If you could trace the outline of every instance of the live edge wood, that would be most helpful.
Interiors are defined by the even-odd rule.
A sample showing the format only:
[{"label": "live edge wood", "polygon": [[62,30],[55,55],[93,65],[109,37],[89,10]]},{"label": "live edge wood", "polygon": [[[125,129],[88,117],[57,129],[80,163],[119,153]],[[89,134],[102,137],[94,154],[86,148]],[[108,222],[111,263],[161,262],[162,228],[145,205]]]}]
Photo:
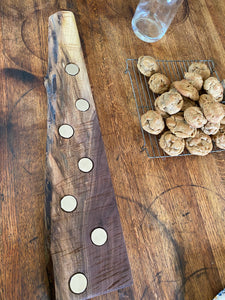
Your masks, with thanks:
[{"label": "live edge wood", "polygon": [[142,55],[151,55],[160,59],[214,59],[220,79],[225,78],[225,28],[224,24],[225,0],[185,0],[179,10],[176,17],[165,36],[158,43],[148,44],[137,39],[131,28],[131,20],[138,0],[88,0],[84,1],[66,0],[0,0],[0,7],[0,197],[0,300],[47,300],[54,299],[50,292],[55,282],[49,282],[51,268],[46,269],[49,255],[44,246],[44,237],[46,233],[44,227],[46,131],[47,97],[43,82],[48,66],[48,18],[57,11],[70,10],[75,14],[85,60],[97,111],[106,153],[119,211],[133,277],[134,285],[102,296],[95,297],[95,300],[210,300],[225,286],[225,217],[225,153],[211,154],[206,157],[187,157],[149,160],[141,149],[143,142],[137,114],[128,75],[124,73],[126,58],[136,58]]},{"label": "live edge wood", "polygon": [[[47,225],[49,232],[50,254],[52,258],[55,287],[55,296],[57,300],[82,299],[88,299],[132,284],[132,278],[115,198],[96,111],[81,47],[78,31],[73,13],[68,11],[60,11],[49,17],[49,29],[48,40],[49,50],[48,71],[45,82],[48,98],[47,149],[46,185],[47,189],[46,208]],[[82,273],[86,276],[88,283],[87,288],[82,294],[74,294],[69,287],[69,280],[75,273]],[[108,234],[108,238],[105,244],[101,246],[94,245],[91,240],[91,232],[96,228],[104,228]],[[77,200],[77,208],[73,212],[67,213],[60,208],[60,200],[67,195],[73,195]],[[94,165],[93,169],[86,174],[78,169],[78,161],[82,158],[90,158]],[[74,128],[74,135],[67,140],[59,135],[59,127],[63,124],[68,124]],[[90,106],[88,110],[84,112],[77,109],[75,103],[80,98],[87,100]],[[74,76],[67,74],[65,70],[68,63],[77,64],[80,73]]]}]

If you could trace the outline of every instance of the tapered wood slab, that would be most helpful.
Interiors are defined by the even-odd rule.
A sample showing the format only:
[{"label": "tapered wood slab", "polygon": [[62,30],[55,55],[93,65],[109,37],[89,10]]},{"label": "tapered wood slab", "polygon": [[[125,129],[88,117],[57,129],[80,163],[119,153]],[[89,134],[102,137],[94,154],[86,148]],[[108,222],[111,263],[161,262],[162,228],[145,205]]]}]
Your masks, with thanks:
[{"label": "tapered wood slab", "polygon": [[[112,184],[109,171],[97,116],[86,69],[74,16],[71,12],[65,11],[56,13],[49,18],[49,52],[48,73],[45,81],[48,97],[47,159],[47,189],[46,212],[47,224],[49,231],[49,245],[53,263],[56,299],[60,300],[75,299],[86,299],[130,285],[132,281],[128,259]],[[83,273],[87,279],[87,288],[82,294],[74,294],[71,290],[69,285],[70,277],[77,273]],[[101,246],[94,245],[91,240],[91,232],[96,228],[104,228],[108,236],[106,243]],[[66,212],[61,209],[61,199],[67,195],[73,195],[77,200],[77,208],[72,212]],[[78,163],[81,158],[90,158],[93,163],[93,169],[88,173],[79,171]],[[64,138],[59,135],[59,127],[64,124],[72,126],[74,132],[72,138]],[[77,110],[76,101],[80,98],[87,100],[89,104],[89,109],[85,111]],[[75,76],[70,76],[65,70],[70,62],[79,67],[79,73]]]}]

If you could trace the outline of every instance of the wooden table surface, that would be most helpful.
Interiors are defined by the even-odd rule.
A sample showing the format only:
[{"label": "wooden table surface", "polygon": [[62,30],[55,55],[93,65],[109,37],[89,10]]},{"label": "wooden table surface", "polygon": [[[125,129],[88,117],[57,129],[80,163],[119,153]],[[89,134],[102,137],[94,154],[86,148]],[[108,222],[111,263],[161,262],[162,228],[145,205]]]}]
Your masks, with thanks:
[{"label": "wooden table surface", "polygon": [[0,144],[0,228],[1,235],[0,248],[1,259],[0,274],[0,300],[50,299],[53,286],[48,265],[48,253],[45,247],[44,208],[45,196],[45,165],[47,98],[43,83],[47,68],[47,28],[49,15],[59,10],[70,10],[75,14],[89,76],[95,101],[124,234],[134,282],[134,286],[94,299],[98,300],[147,299],[160,299],[211,300],[225,285],[225,222],[224,218],[225,206],[224,196],[225,186],[224,152],[198,157],[193,156],[163,159],[148,159],[145,152],[141,151],[143,141],[129,78],[125,71],[125,58],[136,58],[142,55],[151,55],[160,59],[213,59],[220,78],[225,78],[225,28],[224,24],[225,2],[221,0],[185,0],[169,30],[160,42],[148,44],[141,41],[133,34],[130,22],[138,1],[131,0],[85,0],[35,0],[1,0],[0,7]]}]

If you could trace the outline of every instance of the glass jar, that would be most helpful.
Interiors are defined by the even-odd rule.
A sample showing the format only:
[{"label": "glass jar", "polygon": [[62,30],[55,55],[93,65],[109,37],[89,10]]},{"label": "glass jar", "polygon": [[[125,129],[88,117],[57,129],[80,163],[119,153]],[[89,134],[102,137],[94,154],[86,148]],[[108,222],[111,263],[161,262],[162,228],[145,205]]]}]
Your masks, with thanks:
[{"label": "glass jar", "polygon": [[132,26],[133,30],[137,37],[146,42],[150,43],[155,42],[159,40],[163,37],[171,23],[177,11],[183,0],[141,0],[138,5],[132,20]]}]

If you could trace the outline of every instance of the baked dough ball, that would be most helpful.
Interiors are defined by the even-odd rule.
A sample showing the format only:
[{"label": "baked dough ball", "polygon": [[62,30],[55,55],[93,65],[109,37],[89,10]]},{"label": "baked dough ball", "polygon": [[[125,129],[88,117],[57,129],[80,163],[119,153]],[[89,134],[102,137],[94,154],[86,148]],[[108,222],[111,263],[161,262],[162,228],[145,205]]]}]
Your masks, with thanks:
[{"label": "baked dough ball", "polygon": [[197,129],[192,127],[188,124],[185,121],[183,116],[179,115],[176,114],[166,119],[166,124],[170,131],[178,137],[185,138],[193,137],[196,135]]},{"label": "baked dough ball", "polygon": [[207,79],[210,75],[210,71],[208,67],[205,63],[197,62],[195,62],[191,64],[188,69],[188,72],[193,72],[198,74],[202,76],[203,80]]},{"label": "baked dough ball", "polygon": [[202,76],[196,73],[192,72],[185,72],[184,74],[184,78],[198,90],[198,91],[201,90],[201,89],[203,85],[203,80]]},{"label": "baked dough ball", "polygon": [[157,135],[162,132],[165,126],[165,124],[162,117],[158,112],[151,110],[150,110],[141,116],[141,120],[142,128],[146,131],[152,134]]},{"label": "baked dough ball", "polygon": [[161,94],[167,91],[168,91],[170,84],[170,80],[164,74],[158,73],[156,73],[151,76],[149,81],[148,83],[150,88],[154,93]]},{"label": "baked dough ball", "polygon": [[149,56],[142,56],[138,58],[138,60],[137,67],[140,72],[144,75],[149,77],[153,74],[159,71],[159,67],[156,61],[153,57]]},{"label": "baked dough ball", "polygon": [[202,110],[204,115],[207,120],[208,121],[212,123],[220,123],[224,116],[224,112],[223,108],[220,103],[216,102],[212,103],[207,103],[203,105],[202,106]]},{"label": "baked dough ball", "polygon": [[214,97],[215,101],[219,102],[223,100],[223,87],[222,85],[217,78],[213,77],[210,77],[206,80],[205,80],[203,88],[207,91],[206,92]]},{"label": "baked dough ball", "polygon": [[223,125],[225,124],[221,125],[217,134],[213,136],[213,139],[216,144],[217,147],[221,149],[225,149],[225,125]]},{"label": "baked dough ball", "polygon": [[211,95],[207,94],[202,94],[199,99],[199,103],[200,107],[204,107],[202,106],[209,103],[213,103],[217,102],[215,100]]},{"label": "baked dough ball", "polygon": [[183,105],[181,109],[181,111],[185,111],[187,108],[191,107],[196,106],[196,102],[188,98],[183,96]]},{"label": "baked dough ball", "polygon": [[160,138],[159,143],[160,146],[168,155],[172,156],[176,156],[180,154],[184,151],[185,142],[184,139],[176,136],[169,131],[164,132]]},{"label": "baked dough ball", "polygon": [[200,128],[204,126],[207,122],[207,120],[204,116],[200,108],[198,107],[188,107],[184,112],[184,118],[187,123],[191,126],[195,128]]},{"label": "baked dough ball", "polygon": [[215,123],[207,122],[201,129],[205,134],[210,135],[214,135],[218,132],[220,127],[220,123]]},{"label": "baked dough ball", "polygon": [[197,101],[199,99],[199,95],[198,90],[185,79],[178,81],[173,82],[173,85],[181,95],[191,99],[195,101]]},{"label": "baked dough ball", "polygon": [[186,147],[191,154],[197,155],[204,156],[211,152],[213,147],[212,141],[210,137],[204,133],[202,131],[198,130],[195,137],[193,138],[188,138],[186,141]]},{"label": "baked dough ball", "polygon": [[167,113],[171,115],[176,113],[180,111],[183,105],[183,99],[181,95],[177,92],[173,90],[171,90],[171,91],[163,93],[163,94],[156,98],[155,103],[155,107],[159,108],[159,110]]}]

